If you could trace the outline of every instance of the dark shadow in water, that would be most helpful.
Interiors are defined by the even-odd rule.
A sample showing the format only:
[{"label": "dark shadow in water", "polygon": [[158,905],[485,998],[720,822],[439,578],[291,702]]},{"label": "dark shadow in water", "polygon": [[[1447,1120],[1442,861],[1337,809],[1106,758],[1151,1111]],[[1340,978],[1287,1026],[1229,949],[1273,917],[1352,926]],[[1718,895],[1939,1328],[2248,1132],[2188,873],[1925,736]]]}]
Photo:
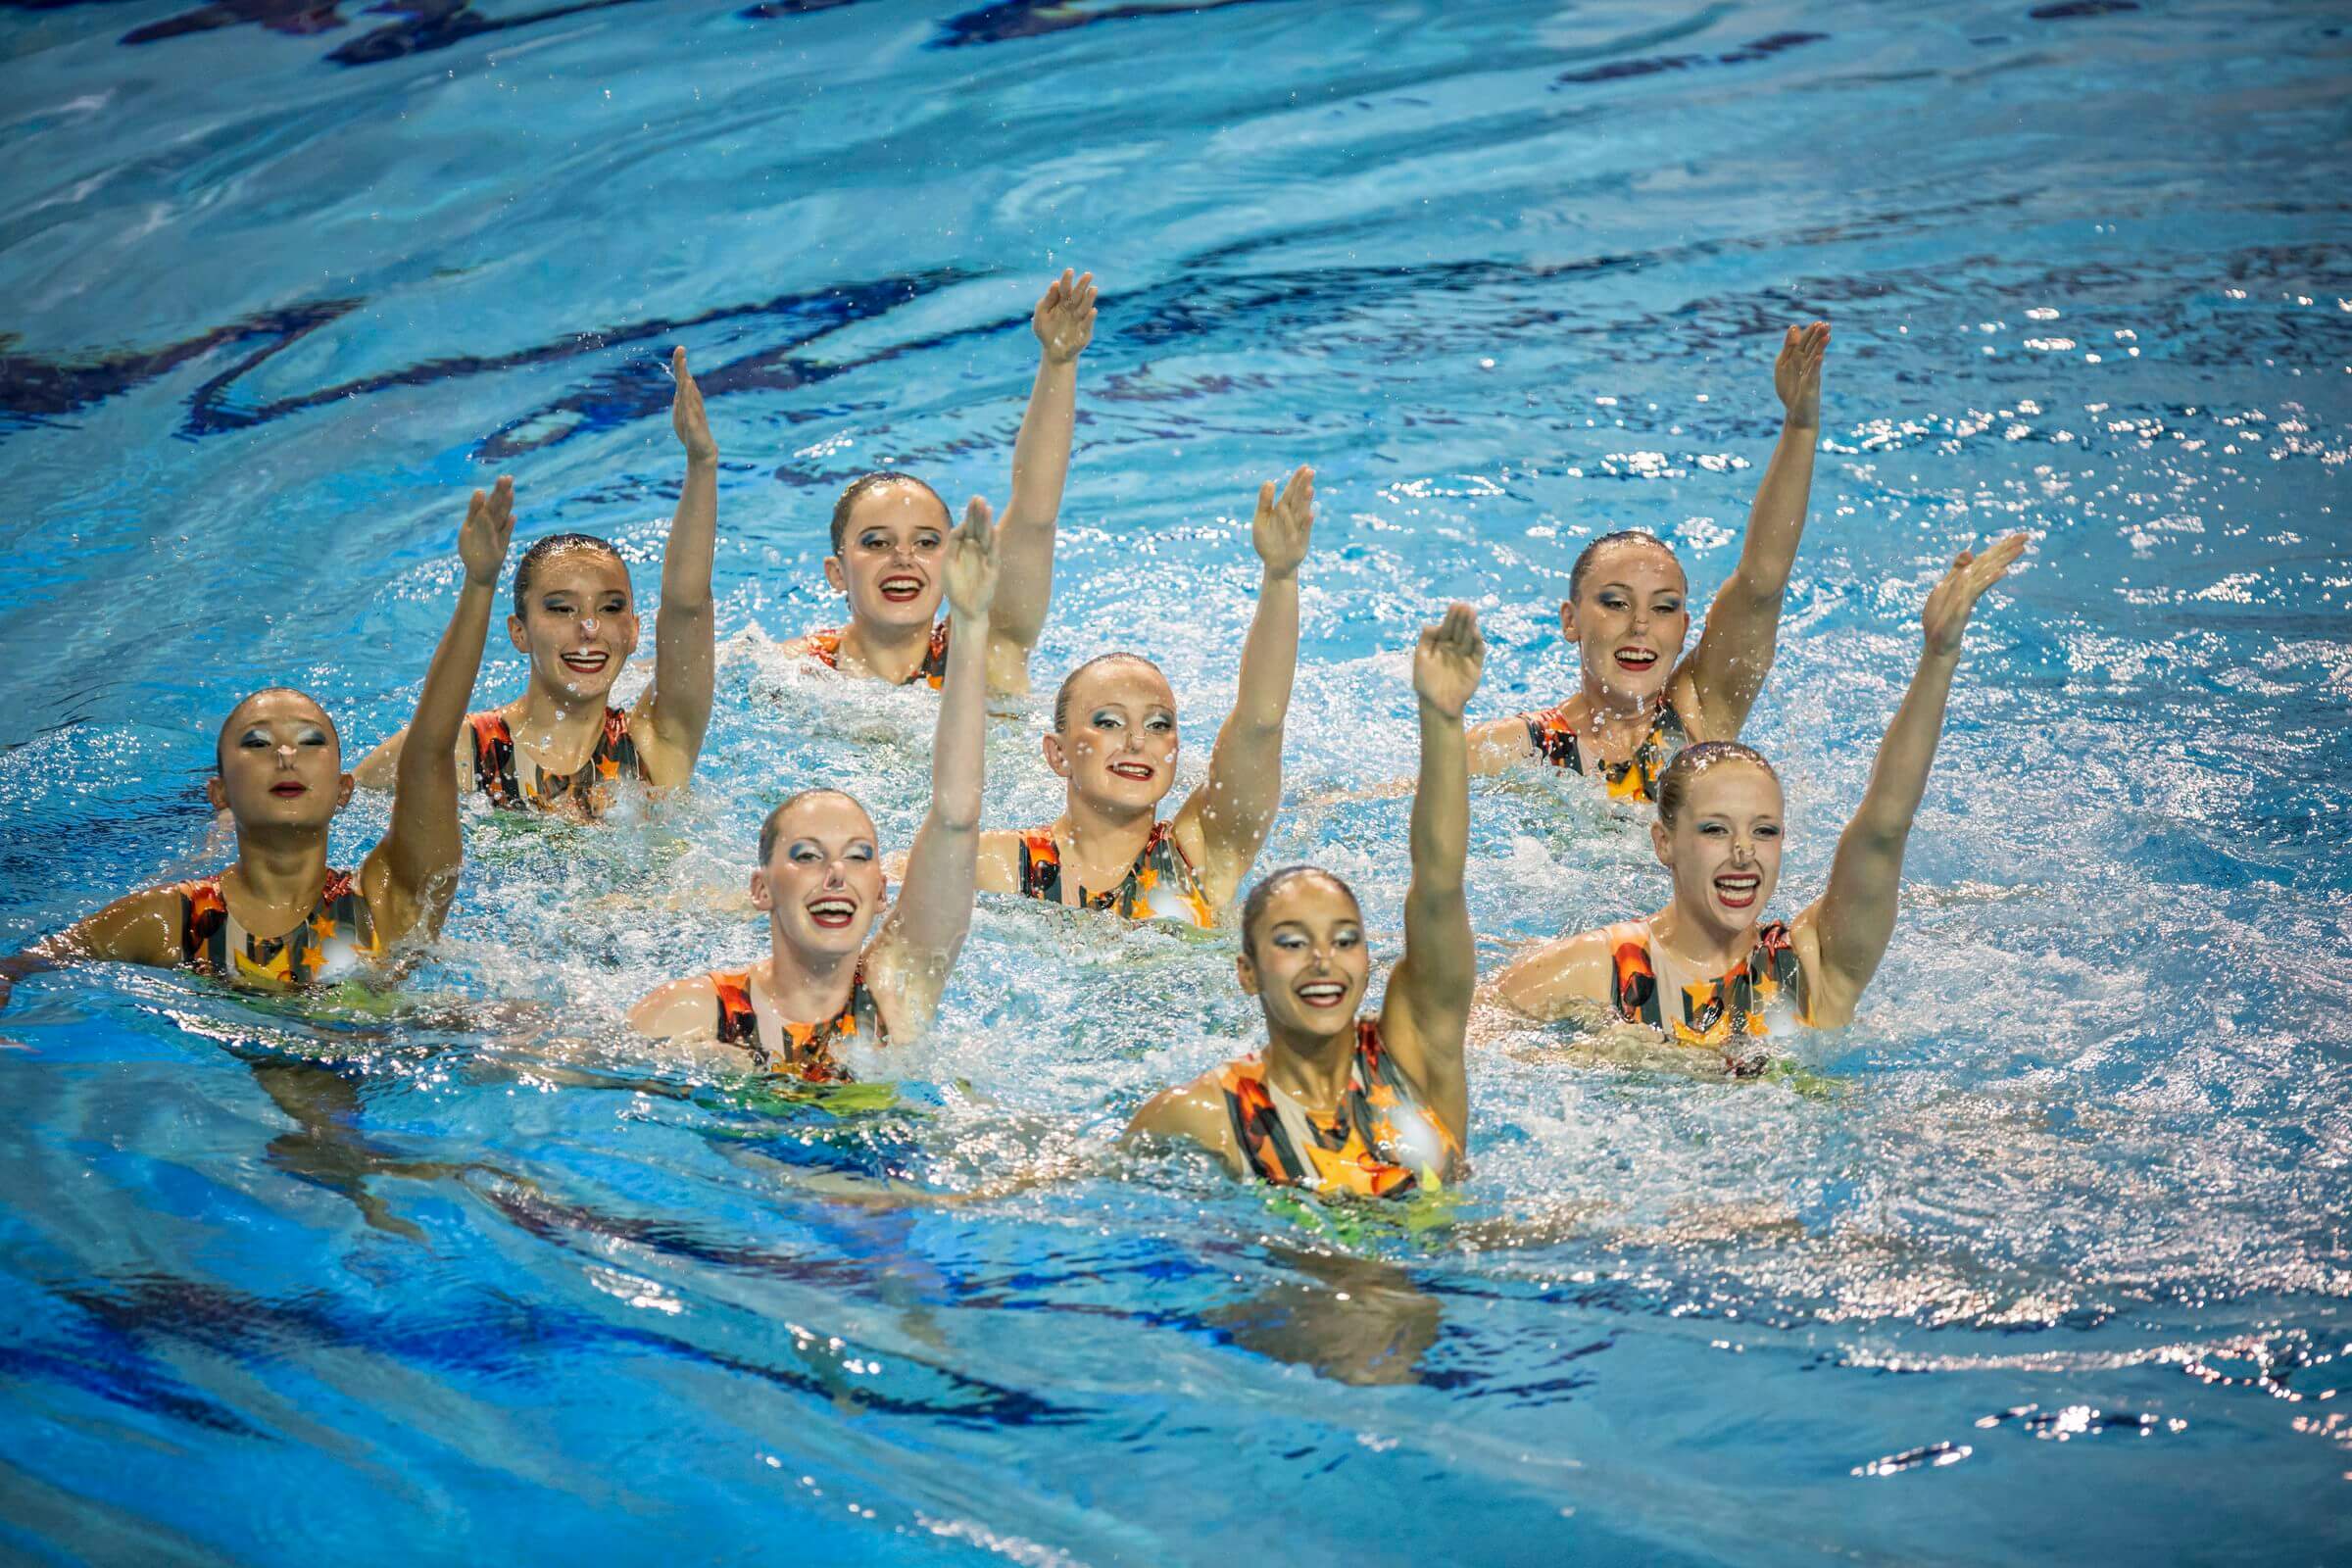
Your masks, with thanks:
[{"label": "dark shadow in water", "polygon": [[1826,41],[1828,34],[1805,32],[1782,32],[1759,39],[1728,52],[1714,55],[1694,54],[1650,57],[1616,61],[1569,72],[1555,78],[1554,86],[1604,82],[1660,74],[1725,65],[1751,63],[1808,43]]},{"label": "dark shadow in water", "polygon": [[[367,1185],[372,1175],[430,1181],[451,1180],[470,1172],[496,1170],[480,1163],[406,1159],[380,1150],[357,1126],[361,1102],[359,1086],[342,1073],[317,1062],[288,1057],[247,1058],[256,1081],[298,1127],[270,1141],[266,1153],[271,1165],[289,1175],[336,1194],[351,1201],[368,1227],[415,1243],[426,1240],[420,1228],[397,1215]],[[495,1172],[509,1180],[520,1180],[505,1172]]]},{"label": "dark shadow in water", "polygon": [[1331,1379],[1353,1385],[1396,1385],[1422,1382],[1420,1360],[1436,1341],[1442,1319],[1438,1299],[1418,1288],[1402,1267],[1376,1259],[1273,1248],[1272,1256],[1306,1277],[1203,1314],[1203,1322],[1239,1347],[1287,1363],[1306,1366]]}]

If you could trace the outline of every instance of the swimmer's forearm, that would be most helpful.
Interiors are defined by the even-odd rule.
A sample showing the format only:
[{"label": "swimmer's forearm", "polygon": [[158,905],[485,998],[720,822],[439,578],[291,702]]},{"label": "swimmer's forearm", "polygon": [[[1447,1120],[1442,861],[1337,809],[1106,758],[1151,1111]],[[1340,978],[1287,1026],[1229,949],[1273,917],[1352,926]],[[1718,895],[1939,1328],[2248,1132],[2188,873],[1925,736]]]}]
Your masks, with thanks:
[{"label": "swimmer's forearm", "polygon": [[429,779],[448,784],[454,801],[455,781],[448,760],[457,743],[478,671],[494,600],[494,583],[467,578],[446,631],[436,648],[399,758],[398,788],[404,794]]},{"label": "swimmer's forearm", "polygon": [[1754,499],[1738,567],[1728,587],[1755,601],[1771,601],[1775,611],[1787,588],[1806,521],[1820,424],[1800,424],[1793,414],[1787,419]]},{"label": "swimmer's forearm", "polygon": [[1009,494],[998,540],[1004,567],[993,617],[996,634],[1025,647],[1033,646],[1042,630],[1051,600],[1056,522],[1068,472],[1073,437],[1076,359],[1057,360],[1050,354],[1042,356],[1013,454]]},{"label": "swimmer's forearm", "polygon": [[934,748],[932,820],[942,831],[966,837],[975,850],[984,785],[986,654],[993,617],[986,610],[976,616],[959,618],[956,636],[951,639]]},{"label": "swimmer's forearm", "polygon": [[1299,632],[1299,589],[1296,569],[1280,572],[1269,569],[1262,574],[1257,607],[1244,644],[1239,668],[1235,722],[1261,736],[1280,736],[1294,688]]},{"label": "swimmer's forearm", "polygon": [[1421,757],[1409,830],[1413,897],[1460,898],[1466,868],[1468,822],[1468,750],[1463,721],[1424,701],[1420,705]]},{"label": "swimmer's forearm", "polygon": [[1958,664],[1958,654],[1930,653],[1925,654],[1882,743],[1869,784],[1844,837],[1901,849],[1920,807],[1945,719],[1950,690]]},{"label": "swimmer's forearm", "polygon": [[708,620],[710,611],[716,513],[717,457],[713,454],[690,454],[678,508],[674,514],[664,551],[658,628],[670,617],[673,608]]}]

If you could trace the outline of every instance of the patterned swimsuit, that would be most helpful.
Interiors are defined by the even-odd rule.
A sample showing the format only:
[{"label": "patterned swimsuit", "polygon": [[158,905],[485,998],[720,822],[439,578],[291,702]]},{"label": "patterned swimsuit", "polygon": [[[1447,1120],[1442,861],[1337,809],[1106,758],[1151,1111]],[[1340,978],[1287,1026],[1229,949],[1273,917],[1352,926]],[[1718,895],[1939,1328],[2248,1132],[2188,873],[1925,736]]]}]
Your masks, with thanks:
[{"label": "patterned swimsuit", "polygon": [[330,868],[321,894],[308,918],[280,937],[264,939],[247,932],[229,911],[221,886],[222,873],[177,885],[182,916],[182,962],[198,972],[255,989],[287,990],[349,979],[380,960],[385,948],[374,931],[370,909],[352,873]]},{"label": "patterned swimsuit", "polygon": [[[649,772],[632,740],[626,711],[609,708],[596,745],[583,764],[570,774],[552,774],[518,757],[507,719],[495,710],[468,714],[466,721],[473,745],[475,788],[497,808],[549,811],[575,810],[593,819],[610,808],[612,784],[625,774],[647,783]],[[526,783],[518,778],[518,760],[528,767],[532,778]]]},{"label": "patterned swimsuit", "polygon": [[[926,681],[934,690],[943,688],[947,670],[950,621],[942,620],[933,626],[924,660],[902,684],[906,686]],[[808,656],[828,668],[839,669],[839,649],[846,628],[837,627],[810,631],[805,639]]]},{"label": "patterned swimsuit", "polygon": [[1749,956],[1726,974],[1708,979],[1690,979],[1653,944],[1647,919],[1612,927],[1612,1009],[1627,1022],[1648,1025],[1678,1044],[1726,1049],[1809,1021],[1809,1006],[1801,959],[1791,944],[1785,921],[1762,925]]},{"label": "patterned swimsuit", "polygon": [[[1102,893],[1079,889],[1078,907],[1109,910],[1127,918],[1175,920],[1208,930],[1213,924],[1213,909],[1199,885],[1198,874],[1174,837],[1172,821],[1157,821],[1122,883]],[[1026,897],[1062,905],[1060,857],[1049,827],[1021,834],[1020,892]]]},{"label": "patterned swimsuit", "polygon": [[836,1047],[862,1041],[887,1046],[889,1038],[860,962],[854,976],[851,996],[843,1011],[832,1019],[811,1024],[762,1018],[753,996],[750,969],[712,972],[710,976],[716,998],[716,1039],[747,1051],[760,1070],[812,1083],[853,1082],[853,1075],[834,1054]]},{"label": "patterned swimsuit", "polygon": [[1264,1060],[1253,1056],[1231,1062],[1219,1071],[1219,1081],[1234,1133],[1249,1171],[1271,1184],[1361,1197],[1392,1198],[1442,1187],[1458,1160],[1461,1150],[1386,1050],[1375,1019],[1357,1020],[1357,1045],[1337,1120],[1324,1124],[1267,1080]]},{"label": "patterned swimsuit", "polygon": [[[1656,779],[1689,738],[1684,722],[1670,703],[1661,702],[1648,732],[1634,754],[1623,762],[1600,762],[1597,767],[1609,799],[1653,803]],[[1568,717],[1569,702],[1552,708],[1520,715],[1538,755],[1551,765],[1579,773],[1592,773],[1583,755],[1581,736]]]}]

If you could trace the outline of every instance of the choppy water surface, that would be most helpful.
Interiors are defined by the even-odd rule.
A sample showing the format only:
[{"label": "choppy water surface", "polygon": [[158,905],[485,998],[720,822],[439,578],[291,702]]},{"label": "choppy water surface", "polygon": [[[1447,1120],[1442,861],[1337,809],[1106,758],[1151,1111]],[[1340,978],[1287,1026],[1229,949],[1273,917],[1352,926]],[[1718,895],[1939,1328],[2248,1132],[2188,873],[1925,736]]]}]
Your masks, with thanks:
[{"label": "choppy water surface", "polygon": [[[689,344],[721,440],[722,704],[699,787],[604,834],[482,825],[458,914],[410,1012],[328,1017],[233,999],[178,976],[92,970],[26,983],[6,1017],[0,1555],[47,1561],[625,1559],[1294,1563],[2337,1560],[2352,1549],[2346,1004],[2352,278],[2344,190],[2352,45],[2331,7],[2278,5],[1604,6],[975,4],[219,6],[21,2],[0,12],[0,446],[10,570],[0,581],[0,932],[13,946],[129,886],[204,863],[196,788],[225,703],[268,679],[318,690],[362,746],[403,721],[450,600],[462,490],[513,471],[530,533],[584,527],[625,540],[648,587],[678,472],[660,352]],[[1582,1058],[1547,1033],[1498,1034],[1475,1063],[1476,1173],[1452,1227],[1331,1235],[1181,1160],[1120,1168],[1099,1146],[1149,1091],[1216,1060],[1253,1022],[1215,943],[989,906],[902,1111],[840,1124],[649,1071],[614,1054],[613,1014],[655,980],[759,948],[739,897],[763,805],[819,777],[850,783],[901,843],[919,813],[930,701],[808,680],[773,652],[831,609],[816,570],[833,488],[884,461],[999,497],[1033,359],[1027,305],[1064,264],[1104,280],[1042,676],[1113,643],[1166,663],[1202,763],[1255,579],[1240,514],[1259,479],[1310,461],[1323,495],[1277,860],[1313,855],[1354,878],[1392,956],[1403,876],[1403,802],[1313,803],[1411,763],[1406,640],[1446,596],[1477,599],[1495,646],[1482,713],[1567,691],[1552,612],[1582,538],[1638,523],[1678,539],[1703,598],[1723,576],[1778,417],[1767,367],[1782,322],[1832,319],[1827,440],[1778,668],[1751,732],[1790,775],[1789,909],[1815,891],[1916,646],[1915,612],[1941,560],[1982,533],[2035,528],[2032,567],[1983,612],[1908,869],[1905,922],[1858,1025],[1797,1046],[1804,1074],[1738,1086]],[[1479,789],[1470,896],[1492,949],[1655,906],[1664,887],[1637,828],[1549,781]],[[1004,823],[1052,813],[1036,710],[999,723],[988,796]],[[840,1196],[881,1171],[950,1193],[1041,1158],[1075,1174],[992,1204],[882,1207]],[[337,843],[355,856],[382,825],[363,804]],[[521,678],[494,646],[484,700]]]}]

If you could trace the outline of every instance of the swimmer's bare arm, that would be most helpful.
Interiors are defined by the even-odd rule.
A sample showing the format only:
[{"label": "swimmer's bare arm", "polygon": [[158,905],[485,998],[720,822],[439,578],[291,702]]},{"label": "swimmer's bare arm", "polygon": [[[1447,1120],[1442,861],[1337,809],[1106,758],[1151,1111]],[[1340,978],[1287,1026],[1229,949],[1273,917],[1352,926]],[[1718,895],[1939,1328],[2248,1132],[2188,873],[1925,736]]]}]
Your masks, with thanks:
[{"label": "swimmer's bare arm", "polygon": [[65,929],[0,961],[0,1006],[5,1006],[17,980],[78,960],[118,961],[168,968],[181,961],[183,906],[176,889],[169,886],[144,890],[124,896]]},{"label": "swimmer's bare arm", "polygon": [[[920,1034],[928,1025],[970,926],[984,779],[985,707],[984,638],[977,636],[951,639],[935,736],[932,804],[915,836],[899,895],[867,954],[868,975],[893,1036]],[[944,566],[946,593],[957,624],[985,633],[1001,576],[996,532],[987,503],[975,496],[948,546]]]},{"label": "swimmer's bare arm", "polygon": [[1298,570],[1311,540],[1314,495],[1312,468],[1295,469],[1278,497],[1272,480],[1260,486],[1252,521],[1252,541],[1263,566],[1256,610],[1241,653],[1236,703],[1213,747],[1206,779],[1187,800],[1175,818],[1174,830],[1189,858],[1201,869],[1200,881],[1211,903],[1220,907],[1230,903],[1264,842],[1280,804],[1283,738],[1296,671],[1299,625]]},{"label": "swimmer's bare arm", "polygon": [[694,975],[666,982],[637,1002],[626,1017],[632,1030],[661,1043],[662,1059],[716,1072],[743,1072],[755,1066],[749,1052],[716,1039],[717,1000],[709,975]]},{"label": "swimmer's bare arm", "polygon": [[421,924],[428,935],[437,932],[454,897],[463,856],[456,775],[449,763],[479,668],[497,583],[514,530],[513,479],[502,475],[490,492],[473,491],[458,543],[466,573],[457,606],[432,658],[409,731],[418,744],[403,749],[398,766],[388,829],[362,865],[361,888],[369,903],[376,932],[389,944]]},{"label": "swimmer's bare arm", "polygon": [[2024,554],[2027,536],[2012,535],[1979,554],[1963,551],[1928,600],[1923,612],[1924,643],[1920,663],[1881,746],[1862,802],[1839,839],[1827,891],[1795,921],[1794,936],[1801,958],[1808,960],[1810,1022],[1829,1028],[1848,1023],[1892,936],[1905,847],[1934,760],[1969,617],[1979,599]]},{"label": "swimmer's bare arm", "polygon": [[1467,730],[1468,772],[1476,776],[1488,776],[1502,772],[1537,756],[1537,750],[1524,716],[1512,715],[1481,722]]},{"label": "swimmer's bare arm", "polygon": [[656,657],[653,680],[636,705],[631,728],[652,783],[664,786],[684,783],[693,771],[710,719],[714,684],[714,611],[711,586],[716,506],[717,448],[709,428],[703,398],[688,369],[686,349],[673,349],[673,428],[687,455],[687,472],[665,545],[660,605],[656,624]]},{"label": "swimmer's bare arm", "polygon": [[1122,1134],[1121,1145],[1132,1146],[1143,1141],[1189,1142],[1212,1152],[1234,1174],[1245,1174],[1241,1151],[1235,1138],[1218,1074],[1214,1070],[1191,1082],[1159,1093],[1140,1109]]},{"label": "swimmer's bare arm", "polygon": [[1595,1006],[1605,1007],[1610,994],[1611,959],[1609,933],[1606,928],[1573,935],[1536,946],[1515,956],[1493,980],[1489,990],[1497,1001],[1533,1019],[1545,1022],[1586,1015]]},{"label": "swimmer's bare arm", "polygon": [[1480,680],[1486,649],[1472,608],[1456,603],[1439,624],[1422,631],[1412,666],[1421,734],[1421,763],[1409,829],[1411,874],[1404,906],[1404,951],[1391,977],[1383,1007],[1382,1034],[1397,1062],[1459,1144],[1467,1148],[1467,1099],[1464,1041],[1476,985],[1476,955],[1464,893],[1468,829],[1467,762],[1462,714]]},{"label": "swimmer's bare arm", "polygon": [[1096,318],[1096,291],[1091,272],[1076,277],[1067,270],[1045,292],[1033,315],[1032,327],[1041,345],[1040,363],[1013,455],[1009,495],[1000,532],[1003,583],[988,636],[987,673],[991,690],[1027,693],[1029,655],[1040,635],[1050,606],[1057,516],[1068,469],[1073,431],[1077,359],[1091,340]]},{"label": "swimmer's bare arm", "polygon": [[975,878],[976,890],[998,894],[1018,894],[1021,890],[1019,878],[1021,843],[1021,835],[1014,830],[995,829],[980,833]]},{"label": "swimmer's bare arm", "polygon": [[1821,367],[1831,333],[1828,324],[1818,322],[1787,329],[1774,368],[1776,389],[1787,411],[1783,430],[1756,493],[1739,564],[1712,603],[1698,645],[1674,679],[1675,696],[1686,714],[1695,713],[1697,739],[1736,739],[1773,664],[1785,594],[1805,524],[1820,426]]}]

